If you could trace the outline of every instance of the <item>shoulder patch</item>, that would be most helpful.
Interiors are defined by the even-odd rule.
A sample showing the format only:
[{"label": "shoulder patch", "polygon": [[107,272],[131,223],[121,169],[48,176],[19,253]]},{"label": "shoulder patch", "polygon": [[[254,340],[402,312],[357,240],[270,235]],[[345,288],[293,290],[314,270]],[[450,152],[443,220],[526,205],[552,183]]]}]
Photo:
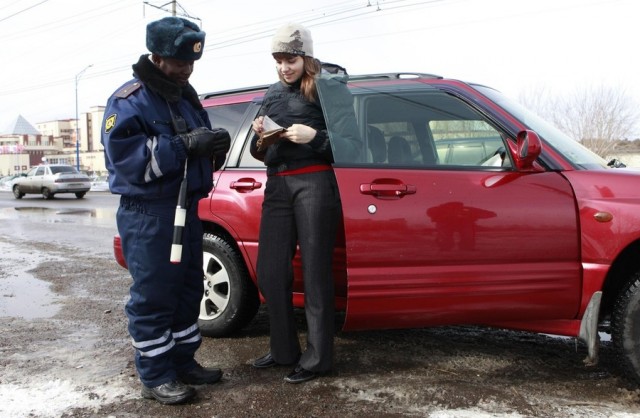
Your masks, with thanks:
[{"label": "shoulder patch", "polygon": [[137,81],[130,84],[127,84],[114,94],[115,97],[120,98],[126,98],[131,94],[141,87],[141,82]]},{"label": "shoulder patch", "polygon": [[104,128],[105,133],[108,134],[115,126],[117,115],[118,114],[113,114],[111,115],[105,119]]}]

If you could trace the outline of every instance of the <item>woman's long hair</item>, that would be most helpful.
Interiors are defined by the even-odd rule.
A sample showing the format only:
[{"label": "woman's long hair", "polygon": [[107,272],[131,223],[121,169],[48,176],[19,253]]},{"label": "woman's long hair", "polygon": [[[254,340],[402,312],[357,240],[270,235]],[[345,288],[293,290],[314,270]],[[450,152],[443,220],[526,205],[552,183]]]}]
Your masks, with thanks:
[{"label": "woman's long hair", "polygon": [[[321,66],[320,61],[312,57],[307,56],[303,56],[304,64],[304,71],[300,83],[300,90],[302,95],[310,102],[314,103],[317,99],[317,92],[315,80],[317,74],[319,74],[321,70]],[[294,55],[283,53],[275,53],[273,55],[275,59],[289,59]],[[281,82],[286,83],[283,78],[280,72],[278,70],[278,76]]]}]

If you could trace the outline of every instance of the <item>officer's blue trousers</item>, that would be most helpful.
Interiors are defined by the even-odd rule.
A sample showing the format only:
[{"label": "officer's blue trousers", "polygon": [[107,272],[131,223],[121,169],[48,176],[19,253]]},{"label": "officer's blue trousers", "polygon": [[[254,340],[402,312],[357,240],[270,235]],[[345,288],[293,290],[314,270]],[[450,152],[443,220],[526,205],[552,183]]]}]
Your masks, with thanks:
[{"label": "officer's blue trousers", "polygon": [[130,290],[130,298],[125,308],[129,321],[128,328],[136,350],[135,363],[142,383],[148,387],[153,387],[175,380],[178,372],[188,370],[196,366],[194,355],[201,343],[201,337],[197,323],[203,291],[202,223],[197,216],[197,201],[187,211],[186,223],[184,228],[182,262],[178,264],[171,264],[170,256],[176,200],[156,201],[136,199],[123,196],[117,212],[117,224],[122,243],[123,253],[133,280]]}]

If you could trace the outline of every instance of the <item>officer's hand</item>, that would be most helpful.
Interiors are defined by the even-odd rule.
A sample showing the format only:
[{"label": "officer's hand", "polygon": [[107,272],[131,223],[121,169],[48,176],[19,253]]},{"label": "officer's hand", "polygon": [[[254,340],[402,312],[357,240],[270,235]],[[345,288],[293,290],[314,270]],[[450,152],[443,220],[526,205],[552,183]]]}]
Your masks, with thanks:
[{"label": "officer's hand", "polygon": [[230,147],[230,136],[227,130],[222,128],[217,128],[213,130],[214,138],[213,154],[217,156],[223,156],[229,151]]},{"label": "officer's hand", "polygon": [[216,135],[214,131],[212,131],[205,127],[199,127],[188,133],[180,135],[185,144],[188,156],[203,157],[209,157],[213,156],[216,143]]}]

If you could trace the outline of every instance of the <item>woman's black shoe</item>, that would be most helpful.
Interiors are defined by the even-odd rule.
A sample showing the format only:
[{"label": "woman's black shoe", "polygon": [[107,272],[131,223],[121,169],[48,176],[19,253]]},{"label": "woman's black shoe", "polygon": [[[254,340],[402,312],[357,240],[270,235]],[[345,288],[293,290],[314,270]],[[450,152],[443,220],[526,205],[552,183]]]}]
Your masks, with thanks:
[{"label": "woman's black shoe", "polygon": [[252,364],[253,367],[258,368],[267,368],[275,366],[289,366],[294,364],[301,358],[299,353],[295,360],[290,363],[279,363],[274,360],[270,352],[265,355],[255,360]]},{"label": "woman's black shoe", "polygon": [[318,373],[304,369],[301,365],[297,365],[293,371],[283,379],[288,383],[295,384],[305,382],[313,379],[317,377]]},{"label": "woman's black shoe", "polygon": [[272,357],[270,352],[265,355],[255,360],[252,364],[253,367],[258,368],[267,368],[272,367],[278,365],[278,363]]}]

